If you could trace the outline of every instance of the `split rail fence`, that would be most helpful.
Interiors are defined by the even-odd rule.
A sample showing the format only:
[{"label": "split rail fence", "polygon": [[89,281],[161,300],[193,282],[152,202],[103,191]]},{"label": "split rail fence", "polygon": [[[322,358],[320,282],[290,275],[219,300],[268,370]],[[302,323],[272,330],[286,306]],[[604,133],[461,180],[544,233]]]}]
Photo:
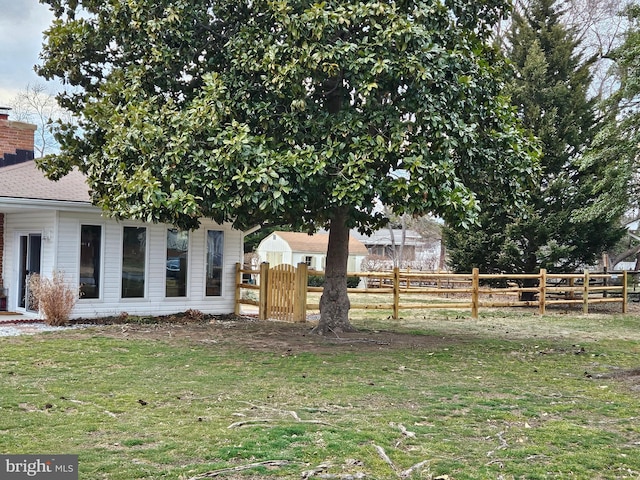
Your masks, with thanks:
[{"label": "split rail fence", "polygon": [[[399,319],[401,310],[416,309],[469,309],[472,318],[478,318],[480,308],[519,307],[536,307],[543,316],[550,305],[572,305],[581,307],[583,313],[587,314],[591,305],[606,303],[620,303],[621,312],[626,314],[628,303],[628,272],[610,273],[594,273],[587,271],[581,274],[549,273],[543,269],[537,274],[481,274],[477,268],[468,274],[404,271],[397,268],[389,272],[359,272],[353,275],[361,278],[364,287],[348,289],[349,296],[376,295],[376,300],[383,296],[385,303],[351,301],[351,308],[392,310],[392,318]],[[306,264],[302,263],[295,267],[288,265],[280,265],[270,268],[268,263],[261,264],[259,270],[243,268],[238,262],[236,269],[235,313],[240,314],[242,305],[253,305],[258,307],[259,318],[299,322],[306,320],[308,310],[318,310],[320,305],[308,303],[308,293],[322,292],[322,287],[308,287],[308,275],[323,276],[324,272],[309,270]],[[244,291],[253,291],[255,295],[244,295]]]}]

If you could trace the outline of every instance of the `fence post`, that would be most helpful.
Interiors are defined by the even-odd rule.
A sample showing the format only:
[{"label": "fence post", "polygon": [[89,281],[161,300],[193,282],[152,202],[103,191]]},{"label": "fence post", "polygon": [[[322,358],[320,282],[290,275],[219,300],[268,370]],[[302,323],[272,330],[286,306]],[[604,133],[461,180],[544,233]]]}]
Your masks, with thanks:
[{"label": "fence post", "polygon": [[306,322],[307,289],[308,277],[308,264],[302,262],[297,265],[295,280],[294,305],[293,318],[293,322]]},{"label": "fence post", "polygon": [[393,319],[398,321],[399,317],[399,308],[400,286],[400,271],[399,267],[394,267],[393,274]]},{"label": "fence post", "polygon": [[588,314],[588,310],[589,290],[589,271],[585,269],[584,273],[583,288],[583,312],[584,314]]},{"label": "fence post", "polygon": [[259,320],[266,320],[268,317],[268,310],[267,305],[268,301],[269,263],[263,262],[260,266],[260,278],[259,301]]},{"label": "fence post", "polygon": [[546,273],[547,273],[546,269],[540,269],[539,292],[539,311],[540,315],[544,315],[546,310],[546,280],[547,282]]},{"label": "fence post", "polygon": [[627,270],[623,270],[623,284],[622,299],[623,297],[622,306],[622,313],[627,313],[628,303],[628,287],[627,283],[628,279],[628,275]]},{"label": "fence post", "polygon": [[479,268],[473,268],[472,273],[472,306],[471,315],[473,319],[478,319],[479,301]]},{"label": "fence post", "polygon": [[235,301],[234,314],[238,317],[240,314],[241,286],[242,277],[241,270],[241,264],[238,262],[236,262],[235,288]]}]

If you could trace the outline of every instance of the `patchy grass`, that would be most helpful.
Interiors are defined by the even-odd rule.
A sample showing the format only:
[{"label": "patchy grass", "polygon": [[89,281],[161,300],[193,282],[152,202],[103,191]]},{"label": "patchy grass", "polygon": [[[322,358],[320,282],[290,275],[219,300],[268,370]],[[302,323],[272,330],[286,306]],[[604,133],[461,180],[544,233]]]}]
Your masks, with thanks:
[{"label": "patchy grass", "polygon": [[541,318],[521,311],[512,314],[489,312],[476,321],[454,312],[414,312],[393,323],[381,312],[353,311],[353,323],[362,328],[358,334],[325,340],[309,336],[307,326],[241,321],[222,321],[213,323],[116,325],[14,338],[0,338],[0,450],[6,453],[76,453],[80,461],[80,479],[194,479],[219,470],[221,478],[367,478],[371,479],[422,478],[476,479],[481,478],[545,478],[610,479],[640,477],[638,398],[640,390],[640,316],[560,314]]}]

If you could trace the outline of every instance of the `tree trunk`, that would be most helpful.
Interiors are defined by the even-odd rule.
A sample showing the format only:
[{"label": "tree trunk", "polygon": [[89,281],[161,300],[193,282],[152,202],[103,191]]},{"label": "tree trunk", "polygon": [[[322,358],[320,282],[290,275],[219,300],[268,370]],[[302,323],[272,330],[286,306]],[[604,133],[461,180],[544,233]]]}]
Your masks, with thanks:
[{"label": "tree trunk", "polygon": [[347,268],[349,252],[349,230],[346,224],[348,216],[348,207],[340,207],[336,212],[331,221],[329,232],[329,239],[326,260],[324,289],[320,302],[320,319],[318,325],[313,332],[322,335],[351,331],[355,331],[354,327],[350,324],[348,316],[350,307],[350,303],[347,293]]},{"label": "tree trunk", "polygon": [[[525,264],[525,273],[539,273],[539,267],[537,272],[535,272],[537,262],[537,258],[534,253],[529,253],[527,261]],[[536,293],[534,292],[520,292],[520,301],[535,301]],[[537,279],[528,279],[523,279],[522,284],[523,288],[529,288],[538,287],[539,283]]]}]

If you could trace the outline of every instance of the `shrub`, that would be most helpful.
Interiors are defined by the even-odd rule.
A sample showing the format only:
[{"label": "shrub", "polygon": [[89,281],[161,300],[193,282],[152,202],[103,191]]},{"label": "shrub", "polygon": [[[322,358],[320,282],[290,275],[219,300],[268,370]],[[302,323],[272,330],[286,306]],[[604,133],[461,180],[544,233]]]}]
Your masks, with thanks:
[{"label": "shrub", "polygon": [[[325,277],[322,275],[310,275],[308,278],[308,286],[317,287],[324,287]],[[356,276],[348,276],[347,279],[347,288],[357,288],[360,282],[360,277]]]},{"label": "shrub", "polygon": [[322,275],[309,275],[308,278],[308,286],[315,287],[321,287],[324,285],[325,277]]},{"label": "shrub", "polygon": [[78,298],[78,291],[70,287],[65,281],[63,272],[53,272],[51,279],[35,274],[31,275],[29,281],[29,288],[32,295],[31,307],[39,309],[44,316],[45,324],[56,326],[65,325],[68,321]]}]

